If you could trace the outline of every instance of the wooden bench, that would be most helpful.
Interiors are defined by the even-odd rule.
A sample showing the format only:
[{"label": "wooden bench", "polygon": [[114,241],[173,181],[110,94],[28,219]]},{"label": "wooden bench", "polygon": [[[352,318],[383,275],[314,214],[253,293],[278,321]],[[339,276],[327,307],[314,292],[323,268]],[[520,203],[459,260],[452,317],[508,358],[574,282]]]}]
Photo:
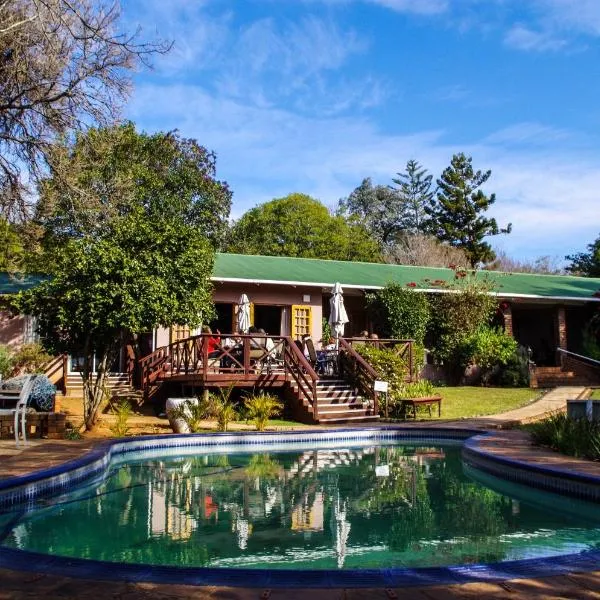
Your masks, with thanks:
[{"label": "wooden bench", "polygon": [[442,398],[439,394],[434,396],[406,399],[402,399],[401,411],[405,419],[407,415],[407,408],[412,407],[413,418],[416,418],[416,406],[426,405],[428,409],[430,418],[431,416],[431,406],[437,403],[438,409],[438,417],[441,417],[441,404]]}]

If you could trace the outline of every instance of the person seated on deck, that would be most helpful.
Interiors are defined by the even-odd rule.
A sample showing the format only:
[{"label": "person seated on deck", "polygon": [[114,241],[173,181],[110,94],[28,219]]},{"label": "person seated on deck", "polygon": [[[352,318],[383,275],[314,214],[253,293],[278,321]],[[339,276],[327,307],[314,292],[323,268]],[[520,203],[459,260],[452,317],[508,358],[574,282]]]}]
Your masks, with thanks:
[{"label": "person seated on deck", "polygon": [[212,329],[208,326],[202,326],[202,334],[211,334],[211,337],[207,338],[208,352],[208,357],[213,358],[218,357],[220,354],[219,346],[221,341],[220,332],[217,328],[216,332],[217,336],[212,336]]}]

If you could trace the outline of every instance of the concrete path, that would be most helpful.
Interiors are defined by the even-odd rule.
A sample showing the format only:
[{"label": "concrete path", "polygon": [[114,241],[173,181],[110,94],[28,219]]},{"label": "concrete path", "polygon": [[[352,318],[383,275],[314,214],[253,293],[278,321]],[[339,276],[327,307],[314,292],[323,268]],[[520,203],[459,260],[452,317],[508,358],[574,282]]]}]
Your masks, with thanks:
[{"label": "concrete path", "polygon": [[527,422],[538,419],[550,413],[566,408],[566,403],[568,399],[577,399],[583,394],[586,388],[581,386],[562,386],[549,391],[538,400],[526,406],[503,413],[495,415],[473,419],[485,421],[491,420],[497,423],[506,422]]}]

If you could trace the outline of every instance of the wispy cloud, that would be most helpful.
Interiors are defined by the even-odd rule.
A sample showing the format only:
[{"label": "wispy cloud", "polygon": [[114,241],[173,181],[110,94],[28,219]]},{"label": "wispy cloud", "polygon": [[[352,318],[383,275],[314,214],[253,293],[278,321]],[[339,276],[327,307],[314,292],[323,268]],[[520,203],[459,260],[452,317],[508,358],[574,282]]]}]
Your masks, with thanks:
[{"label": "wispy cloud", "polygon": [[507,46],[520,50],[531,51],[540,51],[559,50],[563,48],[567,45],[567,41],[557,37],[551,32],[543,32],[535,31],[521,24],[517,24],[510,28],[504,37],[504,41]]},{"label": "wispy cloud", "polygon": [[[513,232],[505,241],[495,238],[494,243],[507,244],[511,255],[531,258],[543,254],[563,255],[573,251],[574,240],[591,241],[600,229],[596,192],[600,187],[600,167],[586,144],[575,136],[533,123],[509,128],[460,146],[447,142],[443,131],[424,131],[413,134],[390,134],[381,131],[367,118],[350,118],[301,116],[288,110],[250,106],[233,99],[225,100],[195,87],[177,85],[165,87],[145,85],[138,89],[131,111],[132,116],[148,129],[178,128],[218,152],[219,176],[228,180],[234,189],[234,215],[238,216],[253,205],[297,190],[311,194],[330,205],[347,195],[368,175],[380,183],[389,183],[396,172],[402,171],[407,160],[415,157],[436,176],[447,166],[453,153],[461,151],[473,155],[474,167],[493,171],[486,191],[497,193],[498,201],[491,211],[500,224],[513,223]],[[572,140],[571,144],[558,143],[559,138]]]}]

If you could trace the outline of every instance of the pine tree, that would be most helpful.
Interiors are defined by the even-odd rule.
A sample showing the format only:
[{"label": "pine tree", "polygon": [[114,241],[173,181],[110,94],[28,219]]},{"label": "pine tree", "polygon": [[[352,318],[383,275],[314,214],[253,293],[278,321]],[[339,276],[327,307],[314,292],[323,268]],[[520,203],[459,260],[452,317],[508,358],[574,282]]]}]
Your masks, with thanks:
[{"label": "pine tree", "polygon": [[427,175],[427,169],[423,168],[416,160],[411,159],[407,162],[405,172],[397,174],[397,178],[392,180],[398,187],[393,189],[397,192],[402,204],[402,212],[401,228],[404,232],[413,234],[426,232],[429,218],[425,210],[432,202],[434,198],[434,193],[432,189],[432,175]]},{"label": "pine tree", "polygon": [[510,233],[512,225],[508,224],[506,228],[499,228],[494,218],[487,218],[482,214],[496,201],[495,193],[488,196],[479,189],[490,177],[491,171],[473,171],[472,158],[460,153],[453,156],[449,167],[445,169],[437,183],[438,187],[437,198],[432,200],[426,210],[430,218],[429,231],[441,241],[465,250],[473,267],[493,260],[495,255],[490,245],[484,241],[484,237],[504,233]]}]

